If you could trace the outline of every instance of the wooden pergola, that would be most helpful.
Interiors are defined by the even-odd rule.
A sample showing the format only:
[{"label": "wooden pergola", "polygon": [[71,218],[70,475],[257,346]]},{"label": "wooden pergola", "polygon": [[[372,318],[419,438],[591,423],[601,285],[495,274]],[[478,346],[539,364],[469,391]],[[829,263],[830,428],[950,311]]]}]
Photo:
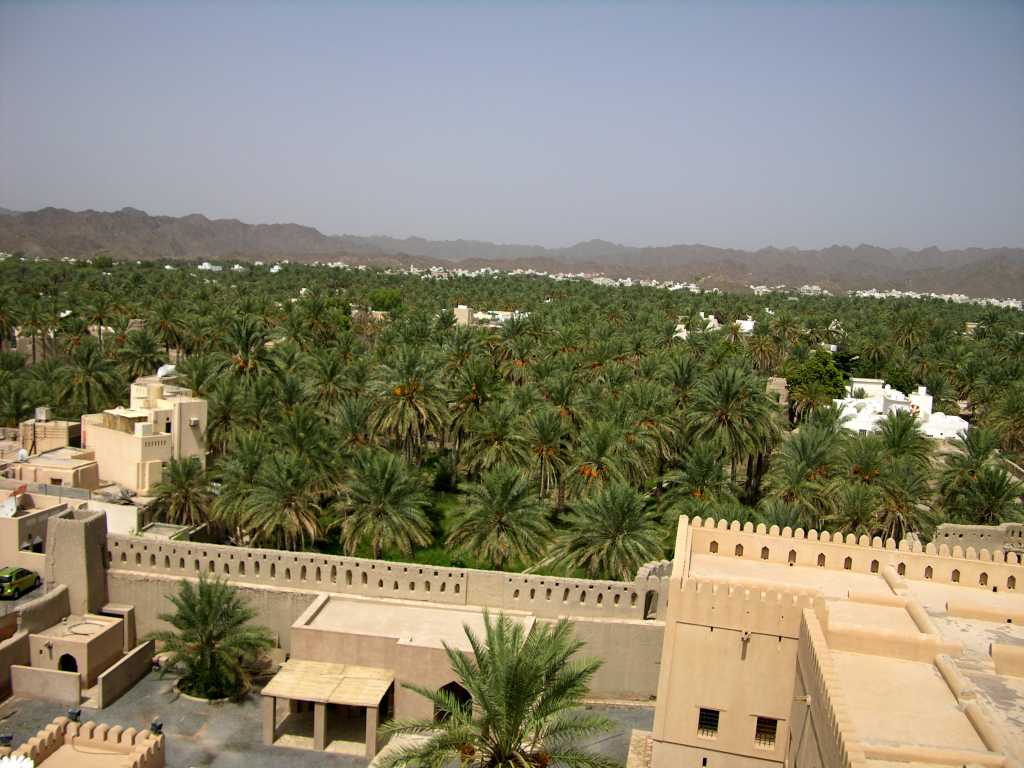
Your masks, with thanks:
[{"label": "wooden pergola", "polygon": [[[377,753],[376,736],[382,703],[393,687],[394,673],[389,669],[292,659],[284,664],[262,691],[263,701],[263,729],[264,743],[270,745],[278,741],[281,724],[277,720],[277,699],[288,700],[290,713],[299,713],[303,705],[312,705],[313,715],[312,749],[323,751],[328,749],[328,705],[335,705],[365,709],[365,756],[371,760]],[[285,746],[303,746],[296,742]]]}]

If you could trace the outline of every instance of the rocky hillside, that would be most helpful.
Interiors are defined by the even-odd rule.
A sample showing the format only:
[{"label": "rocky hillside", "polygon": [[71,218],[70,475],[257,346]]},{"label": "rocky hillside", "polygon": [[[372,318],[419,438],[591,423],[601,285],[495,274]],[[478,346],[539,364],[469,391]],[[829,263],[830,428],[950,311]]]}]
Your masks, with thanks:
[{"label": "rocky hillside", "polygon": [[741,289],[750,284],[789,285],[812,283],[834,290],[875,287],[963,293],[974,296],[1024,298],[1024,248],[942,250],[934,247],[916,251],[869,246],[833,246],[820,250],[775,248],[747,251],[695,244],[652,247],[631,247],[596,239],[556,250],[531,245],[503,245],[480,241],[432,241],[420,238],[328,236],[311,227],[294,224],[248,224],[235,220],[212,220],[198,214],[181,217],[152,216],[130,207],[116,212],[80,211],[47,208],[32,212],[4,211],[0,218],[0,250],[50,257],[86,257],[102,252],[121,259],[280,259],[305,260],[344,259],[356,264],[462,264],[468,266],[530,267],[550,271],[599,271],[612,276],[698,281],[707,286]]}]

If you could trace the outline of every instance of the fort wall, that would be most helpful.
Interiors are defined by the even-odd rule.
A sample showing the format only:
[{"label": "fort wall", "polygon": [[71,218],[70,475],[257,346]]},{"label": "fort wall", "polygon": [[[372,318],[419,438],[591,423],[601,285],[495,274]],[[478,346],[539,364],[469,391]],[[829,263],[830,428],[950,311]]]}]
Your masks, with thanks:
[{"label": "fort wall", "polygon": [[880,573],[890,564],[899,576],[908,580],[931,581],[993,591],[1014,591],[1024,575],[1019,555],[999,549],[991,550],[931,543],[923,547],[919,542],[887,540],[811,530],[771,527],[695,517],[691,520],[683,516],[679,526],[688,525],[692,554],[719,554],[764,562],[867,573]]},{"label": "fort wall", "polygon": [[307,553],[185,542],[159,541],[127,536],[107,535],[107,573],[131,572],[183,578],[198,578],[201,574],[223,577],[234,584],[364,596],[527,611],[545,618],[653,619],[663,617],[668,595],[668,578],[659,571],[642,573],[632,582],[579,579],[434,566]]},{"label": "fort wall", "polygon": [[172,542],[111,535],[107,537],[107,588],[109,601],[133,605],[139,637],[167,626],[157,616],[173,609],[167,597],[177,592],[179,579],[216,575],[233,583],[257,613],[257,621],[269,629],[282,649],[291,651],[291,626],[320,594],[348,594],[379,599],[419,600],[443,604],[529,612],[541,620],[573,619],[578,638],[586,644],[585,653],[605,660],[591,687],[594,697],[650,700],[657,690],[659,666],[669,583],[664,562],[644,568],[633,582],[578,579],[431,566],[306,553],[232,547],[191,542]]}]

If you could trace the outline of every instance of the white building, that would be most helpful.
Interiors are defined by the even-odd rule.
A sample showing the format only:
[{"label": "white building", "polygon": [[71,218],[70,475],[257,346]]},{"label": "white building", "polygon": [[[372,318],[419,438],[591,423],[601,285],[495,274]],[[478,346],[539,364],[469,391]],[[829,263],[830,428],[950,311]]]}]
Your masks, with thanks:
[{"label": "white building", "polygon": [[[933,399],[924,386],[908,396],[890,386],[880,379],[853,378],[848,389],[848,396],[834,401],[847,419],[843,426],[851,431],[866,433],[875,431],[888,414],[896,410],[910,410],[921,423],[922,432],[929,437],[937,439],[952,439],[969,428],[968,422],[960,417],[933,411]],[[853,397],[859,390],[865,397]]]}]

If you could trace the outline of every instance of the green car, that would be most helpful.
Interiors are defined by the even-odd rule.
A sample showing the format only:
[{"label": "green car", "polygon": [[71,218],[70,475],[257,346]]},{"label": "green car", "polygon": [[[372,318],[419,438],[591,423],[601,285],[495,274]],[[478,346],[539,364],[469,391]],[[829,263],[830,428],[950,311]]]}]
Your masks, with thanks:
[{"label": "green car", "polygon": [[0,597],[16,599],[40,585],[41,579],[37,573],[23,568],[15,567],[0,568]]}]

